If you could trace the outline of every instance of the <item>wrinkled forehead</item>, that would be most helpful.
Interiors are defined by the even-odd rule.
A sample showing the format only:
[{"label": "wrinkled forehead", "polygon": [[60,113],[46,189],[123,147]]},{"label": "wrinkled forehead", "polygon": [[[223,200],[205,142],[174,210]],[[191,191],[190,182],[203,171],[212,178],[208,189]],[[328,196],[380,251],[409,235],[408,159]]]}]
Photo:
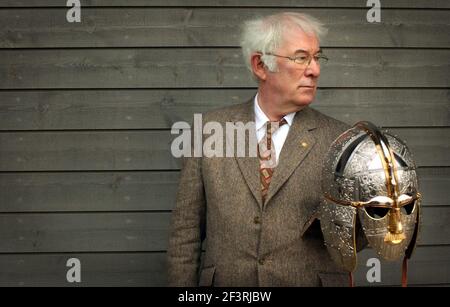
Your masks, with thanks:
[{"label": "wrinkled forehead", "polygon": [[319,40],[314,33],[307,33],[301,28],[297,25],[291,23],[287,23],[282,35],[282,40],[278,49],[277,52],[283,52],[283,54],[287,54],[291,55],[303,51],[305,51],[311,54],[317,54],[320,50],[320,45]]}]

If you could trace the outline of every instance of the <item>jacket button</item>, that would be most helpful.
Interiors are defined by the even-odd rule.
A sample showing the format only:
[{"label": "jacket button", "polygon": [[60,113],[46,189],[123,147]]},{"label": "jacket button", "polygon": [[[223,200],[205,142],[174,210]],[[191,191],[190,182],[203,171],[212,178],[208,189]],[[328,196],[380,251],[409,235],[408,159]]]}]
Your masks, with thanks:
[{"label": "jacket button", "polygon": [[260,265],[264,265],[265,261],[262,257],[261,260],[260,258],[258,262]]},{"label": "jacket button", "polygon": [[260,217],[259,216],[255,216],[254,221],[255,224],[260,224]]}]

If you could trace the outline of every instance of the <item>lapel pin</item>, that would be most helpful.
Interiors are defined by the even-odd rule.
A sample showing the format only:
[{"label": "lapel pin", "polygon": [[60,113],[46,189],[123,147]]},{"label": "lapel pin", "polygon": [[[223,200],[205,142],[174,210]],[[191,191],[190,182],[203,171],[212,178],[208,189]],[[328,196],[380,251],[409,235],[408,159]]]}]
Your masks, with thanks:
[{"label": "lapel pin", "polygon": [[305,142],[302,142],[301,145],[301,146],[305,148],[309,145]]}]

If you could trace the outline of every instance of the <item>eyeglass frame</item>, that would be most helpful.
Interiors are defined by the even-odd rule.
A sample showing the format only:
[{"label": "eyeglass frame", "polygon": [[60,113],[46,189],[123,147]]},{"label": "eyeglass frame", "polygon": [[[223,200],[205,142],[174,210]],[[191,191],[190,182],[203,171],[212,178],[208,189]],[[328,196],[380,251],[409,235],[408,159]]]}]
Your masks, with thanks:
[{"label": "eyeglass frame", "polygon": [[312,55],[306,51],[304,50],[298,50],[308,55],[308,59],[309,58],[307,62],[303,63],[295,62],[300,58],[298,57],[293,57],[280,55],[273,53],[270,52],[266,53],[259,53],[262,55],[267,55],[272,56],[289,59],[290,60],[299,65],[304,65],[308,66],[310,65],[313,58],[314,58],[316,62],[320,65],[319,59],[321,59],[325,60],[325,64],[329,59],[329,58],[323,54],[320,51],[314,55]]}]

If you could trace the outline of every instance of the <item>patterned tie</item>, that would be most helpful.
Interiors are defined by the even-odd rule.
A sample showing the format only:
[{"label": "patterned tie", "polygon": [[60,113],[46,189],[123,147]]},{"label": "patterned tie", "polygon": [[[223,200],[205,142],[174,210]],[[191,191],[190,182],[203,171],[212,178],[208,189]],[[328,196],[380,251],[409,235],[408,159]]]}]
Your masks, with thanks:
[{"label": "patterned tie", "polygon": [[267,195],[271,179],[277,162],[275,149],[272,143],[272,135],[278,128],[287,123],[284,118],[277,122],[266,122],[266,132],[264,136],[258,144],[258,155],[260,162],[260,167],[261,189],[263,203],[264,203]]}]

